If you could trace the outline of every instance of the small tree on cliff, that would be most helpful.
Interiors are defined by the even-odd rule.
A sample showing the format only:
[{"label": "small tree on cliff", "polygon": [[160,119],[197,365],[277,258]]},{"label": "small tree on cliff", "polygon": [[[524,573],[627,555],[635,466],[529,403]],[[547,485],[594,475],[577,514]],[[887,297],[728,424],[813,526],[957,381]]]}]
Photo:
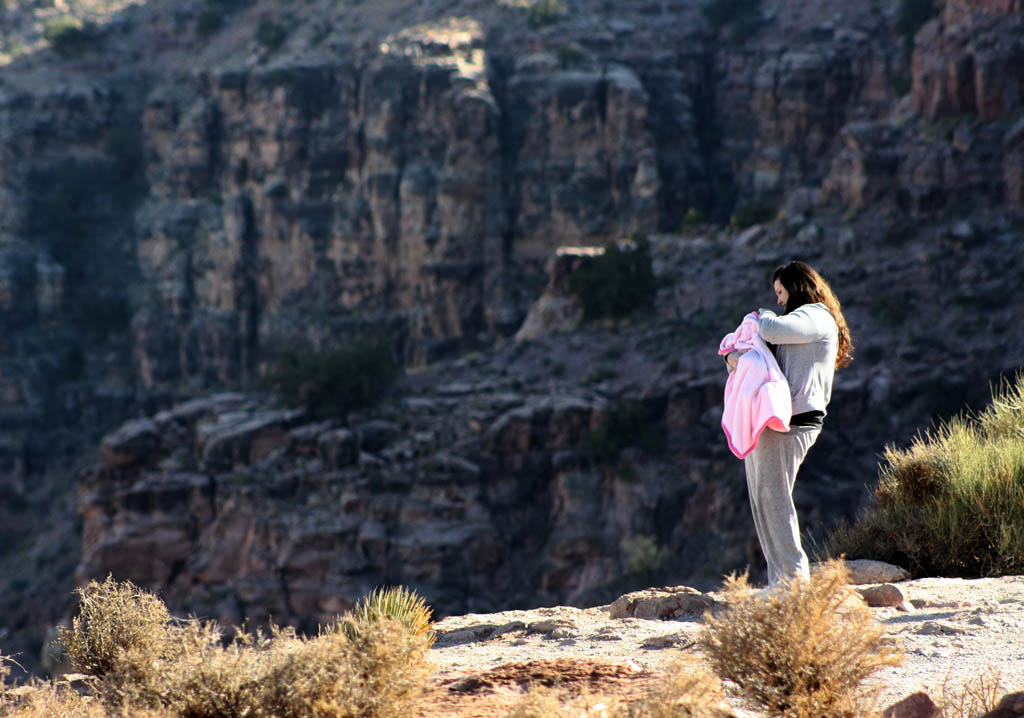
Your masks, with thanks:
[{"label": "small tree on cliff", "polygon": [[583,264],[569,279],[570,290],[579,297],[583,305],[585,319],[626,316],[636,310],[652,306],[656,290],[656,283],[651,264],[649,239],[642,235],[636,235],[632,248],[623,248],[613,241],[606,247],[604,253]]},{"label": "small tree on cliff", "polygon": [[314,415],[321,418],[345,416],[348,412],[375,404],[390,390],[399,376],[400,368],[393,356],[390,344],[385,337],[362,337],[339,349],[325,352],[287,350],[282,353],[275,368],[270,373],[270,383],[288,403],[304,405]]}]

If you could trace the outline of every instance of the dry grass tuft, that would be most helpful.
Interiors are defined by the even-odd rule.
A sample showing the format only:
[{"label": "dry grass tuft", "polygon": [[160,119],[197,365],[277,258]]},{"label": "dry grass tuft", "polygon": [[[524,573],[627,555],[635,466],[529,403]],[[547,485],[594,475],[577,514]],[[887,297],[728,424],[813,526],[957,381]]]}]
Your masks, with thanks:
[{"label": "dry grass tuft", "polygon": [[[92,583],[80,592],[83,610],[71,629],[61,633],[61,640],[75,667],[96,676],[85,717],[102,716],[104,708],[113,715],[168,716],[191,718],[412,718],[429,679],[425,656],[433,640],[428,609],[421,598],[403,589],[378,593],[379,603],[363,600],[363,611],[341,617],[337,623],[312,639],[298,636],[290,629],[271,627],[269,634],[238,631],[233,641],[225,642],[222,630],[214,623],[194,620],[174,622],[157,598],[129,584],[108,580],[102,584]],[[64,715],[56,709],[48,715]],[[399,598],[389,603],[389,594]]]},{"label": "dry grass tuft", "polygon": [[358,602],[351,614],[351,619],[346,625],[346,630],[354,630],[361,626],[375,625],[385,619],[397,621],[412,635],[425,637],[428,642],[428,647],[434,643],[435,637],[433,631],[432,612],[421,597],[403,587],[394,587],[385,589],[376,589]]},{"label": "dry grass tuft", "polygon": [[80,609],[69,630],[61,626],[58,639],[76,671],[101,676],[110,671],[119,661],[121,652],[131,649],[139,649],[146,652],[157,650],[165,638],[170,615],[162,602],[154,595],[144,591],[127,582],[118,582],[109,576],[102,584],[92,581],[86,587],[76,590],[80,597]]},{"label": "dry grass tuft", "polygon": [[875,708],[874,695],[863,686],[864,679],[884,666],[896,665],[902,661],[902,653],[886,641],[883,633],[860,598],[846,584],[847,573],[841,562],[831,561],[807,583],[797,578],[765,597],[753,593],[744,577],[728,579],[725,588],[730,608],[718,617],[709,616],[700,641],[713,669],[721,678],[735,682],[743,696],[770,715],[791,718],[851,718],[871,715]]},{"label": "dry grass tuft", "polygon": [[960,683],[953,684],[951,675],[947,675],[940,685],[938,702],[942,718],[973,718],[994,711],[1003,693],[1001,675],[997,670],[990,668],[986,672]]},{"label": "dry grass tuft", "polygon": [[506,718],[728,718],[733,715],[726,705],[721,682],[693,659],[685,659],[668,668],[664,676],[654,684],[641,700],[628,701],[621,698],[585,693],[574,698],[567,692],[552,688],[535,688],[526,693],[506,714]]},{"label": "dry grass tuft", "polygon": [[653,686],[647,696],[639,702],[624,705],[615,713],[615,718],[725,718],[733,714],[724,708],[724,694],[720,680],[698,664],[696,660],[688,659],[675,664],[667,670],[666,676]]},{"label": "dry grass tuft", "polygon": [[548,688],[531,690],[524,694],[511,708],[505,715],[505,718],[569,718],[571,709],[563,703],[563,698],[555,690]]},{"label": "dry grass tuft", "polygon": [[[76,691],[68,680],[58,679],[51,682],[33,682],[27,685],[6,689],[0,692],[0,718],[107,718],[113,715],[130,715],[126,713],[119,714],[110,712],[105,704],[98,697]],[[173,718],[172,714],[166,711],[143,709],[135,709],[130,712],[131,718]]]}]

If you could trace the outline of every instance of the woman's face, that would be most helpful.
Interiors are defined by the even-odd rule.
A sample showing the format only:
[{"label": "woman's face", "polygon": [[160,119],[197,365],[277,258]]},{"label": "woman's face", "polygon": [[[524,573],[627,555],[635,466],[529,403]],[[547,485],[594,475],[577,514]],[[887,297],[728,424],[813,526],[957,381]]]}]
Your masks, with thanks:
[{"label": "woman's face", "polygon": [[777,298],[777,304],[785,310],[789,297],[788,291],[784,288],[779,280],[775,278],[773,285]]}]

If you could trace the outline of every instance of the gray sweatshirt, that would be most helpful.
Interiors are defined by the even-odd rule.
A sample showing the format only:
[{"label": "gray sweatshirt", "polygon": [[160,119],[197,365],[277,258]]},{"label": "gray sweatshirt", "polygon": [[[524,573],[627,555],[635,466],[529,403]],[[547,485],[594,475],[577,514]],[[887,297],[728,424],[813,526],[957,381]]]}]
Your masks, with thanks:
[{"label": "gray sweatshirt", "polygon": [[776,359],[789,384],[792,397],[792,410],[795,415],[811,411],[825,412],[831,397],[835,365],[838,349],[838,329],[834,319],[823,303],[804,304],[789,314],[778,316],[772,310],[760,309],[758,327],[760,334],[765,341],[776,345]]}]

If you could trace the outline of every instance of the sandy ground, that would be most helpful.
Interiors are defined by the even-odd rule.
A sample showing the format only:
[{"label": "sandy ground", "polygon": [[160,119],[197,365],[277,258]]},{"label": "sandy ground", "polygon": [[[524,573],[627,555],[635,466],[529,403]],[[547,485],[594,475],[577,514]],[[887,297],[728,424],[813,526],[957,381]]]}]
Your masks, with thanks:
[{"label": "sandy ground", "polygon": [[[428,699],[423,715],[498,716],[531,684],[558,682],[599,693],[637,696],[658,676],[658,672],[687,652],[699,656],[695,639],[704,622],[697,616],[670,620],[610,619],[607,606],[584,609],[558,607],[446,618],[437,625],[438,640],[429,657],[436,671],[435,690]],[[904,649],[905,663],[875,674],[883,708],[922,689],[938,699],[943,682],[954,686],[984,674],[999,674],[1003,693],[1024,689],[1024,576],[971,580],[933,578],[899,583],[915,607],[911,613],[894,608],[871,608],[873,615]],[[739,715],[757,715],[747,709],[736,703]]]}]

